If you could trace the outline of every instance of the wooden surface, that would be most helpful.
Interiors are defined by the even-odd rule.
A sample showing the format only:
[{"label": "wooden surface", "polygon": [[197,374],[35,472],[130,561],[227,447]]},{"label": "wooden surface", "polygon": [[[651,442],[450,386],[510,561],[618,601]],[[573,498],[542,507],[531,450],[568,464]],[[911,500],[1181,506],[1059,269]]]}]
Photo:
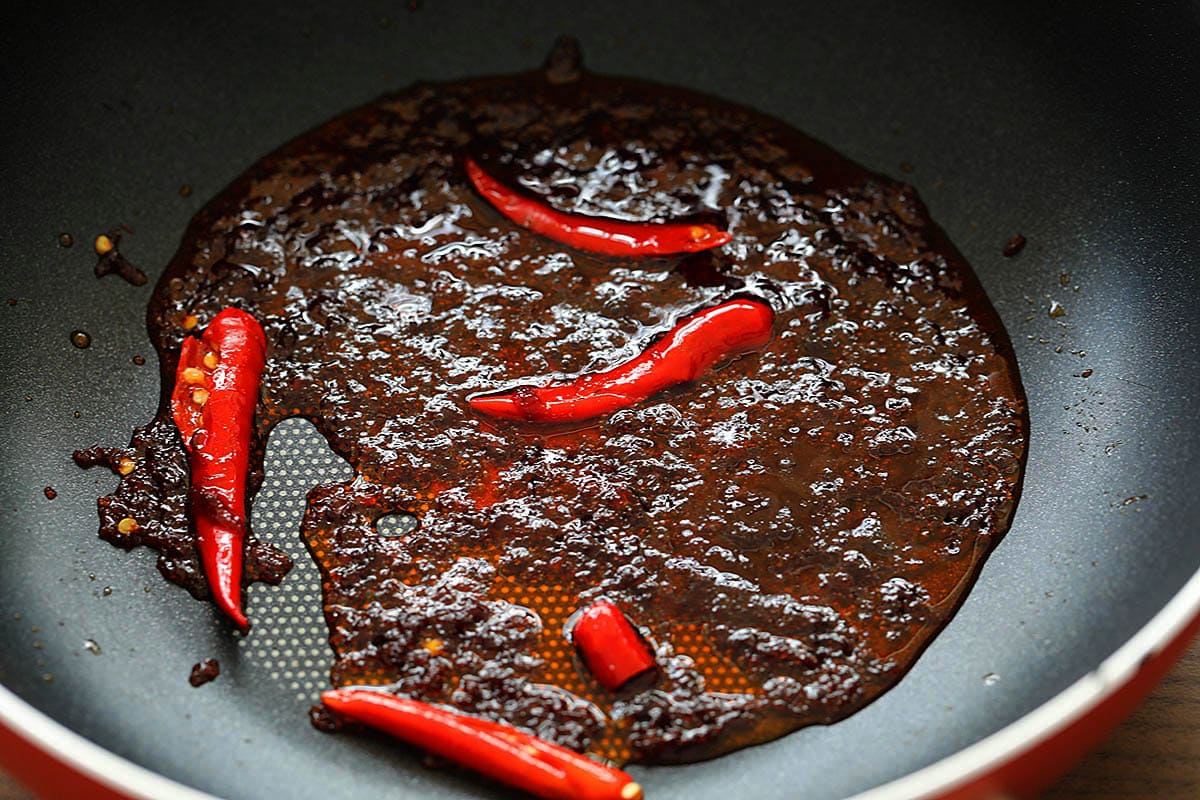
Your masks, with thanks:
[{"label": "wooden surface", "polygon": [[[1044,800],[1192,800],[1200,797],[1200,645],[1199,641],[1193,646],[1163,683],[1137,712],[1118,729],[1115,734],[1073,770],[1045,796]],[[18,787],[4,775],[0,773],[0,800],[33,800],[32,796]]]}]

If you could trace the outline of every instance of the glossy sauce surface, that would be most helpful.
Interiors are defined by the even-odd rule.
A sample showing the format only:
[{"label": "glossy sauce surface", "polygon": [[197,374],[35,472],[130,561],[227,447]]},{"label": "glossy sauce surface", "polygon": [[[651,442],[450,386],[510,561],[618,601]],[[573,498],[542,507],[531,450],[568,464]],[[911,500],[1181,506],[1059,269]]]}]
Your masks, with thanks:
[{"label": "glossy sauce surface", "polygon": [[[412,88],[338,118],[266,157],[197,215],[152,301],[148,325],[169,377],[190,315],[203,327],[225,306],[242,307],[262,320],[269,346],[255,457],[273,424],[293,414],[310,418],[355,470],[355,479],[311,491],[301,533],[321,568],[337,686],[370,684],[515,724],[551,741],[621,762],[692,761],[851,714],[894,684],[954,610],[1016,507],[1027,437],[1024,400],[1008,340],[969,268],[930,220],[912,188],[871,174],[777,121],[703,95],[568,70]],[[739,295],[766,300],[776,311],[774,338],[764,347],[630,408],[581,426],[551,428],[479,417],[465,402],[473,394],[603,371],[632,358],[688,314]],[[125,451],[95,451],[93,460],[130,456],[141,463],[101,505],[102,535],[120,544],[146,543],[164,552],[165,574],[204,595],[186,519],[186,459],[168,416],[161,414]],[[734,235],[718,250],[675,257],[623,259],[578,252],[514,225],[474,192],[463,169],[467,157],[562,211],[631,220],[711,222]],[[657,681],[612,694],[595,682],[563,633],[571,614],[603,596],[623,609],[656,650]],[[248,554],[248,578],[279,578],[286,566],[256,544]],[[383,536],[375,522],[395,512],[417,516],[417,531]],[[127,514],[142,524],[132,538],[114,527]]]}]

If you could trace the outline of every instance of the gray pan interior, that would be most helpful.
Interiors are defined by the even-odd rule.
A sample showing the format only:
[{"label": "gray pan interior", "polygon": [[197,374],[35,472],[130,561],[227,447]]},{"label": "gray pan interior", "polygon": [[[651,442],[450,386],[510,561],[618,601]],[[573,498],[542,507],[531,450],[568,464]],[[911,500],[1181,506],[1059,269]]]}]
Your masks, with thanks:
[{"label": "gray pan interior", "polygon": [[[505,797],[503,789],[426,767],[412,751],[369,738],[320,735],[305,719],[331,659],[319,613],[317,577],[295,535],[305,489],[345,469],[305,424],[290,421],[270,441],[270,474],[253,513],[258,532],[291,552],[299,565],[281,588],[254,587],[248,602],[256,630],[243,642],[205,606],[159,578],[149,551],[126,554],[96,539],[95,499],[115,482],[110,475],[76,469],[68,453],[90,444],[118,445],[154,412],[159,380],[142,322],[151,288],[92,278],[91,238],[118,223],[133,227],[121,249],[155,278],[167,263],[190,216],[255,158],[335,114],[408,82],[532,68],[560,32],[579,35],[590,67],[697,88],[774,113],[872,168],[910,180],[981,276],[1014,340],[1031,404],[1032,442],[1025,493],[1014,522],[958,616],[893,692],[849,720],[695,766],[632,770],[651,798],[832,798],[867,789],[951,754],[1026,713],[1087,672],[1150,618],[1200,565],[1200,428],[1195,424],[1200,298],[1200,135],[1200,15],[1195,6],[1048,9],[1010,4],[777,3],[773,5],[453,3],[427,0],[414,12],[403,3],[153,4],[139,10],[38,6],[2,27],[6,112],[2,161],[4,222],[0,246],[0,682],[52,717],[124,757],[223,798]],[[222,677],[199,690],[186,684],[191,664],[207,656],[221,659]],[[1000,256],[1004,241],[1020,231],[1030,243],[1016,259]],[[94,337],[88,350],[70,345],[76,328]]]}]

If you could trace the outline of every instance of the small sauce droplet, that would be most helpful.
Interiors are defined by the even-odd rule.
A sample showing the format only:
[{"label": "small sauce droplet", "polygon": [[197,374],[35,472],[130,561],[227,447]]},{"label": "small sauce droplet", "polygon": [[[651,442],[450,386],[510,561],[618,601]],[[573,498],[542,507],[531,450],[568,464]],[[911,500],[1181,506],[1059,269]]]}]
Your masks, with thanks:
[{"label": "small sauce droplet", "polygon": [[64,248],[69,248],[73,246],[73,238],[71,234],[63,232],[59,235],[58,240],[60,246]]},{"label": "small sauce droplet", "polygon": [[211,681],[218,677],[220,673],[220,666],[218,660],[209,658],[195,664],[188,679],[190,684],[194,687],[198,687]]},{"label": "small sauce droplet", "polygon": [[146,359],[140,355],[136,355],[131,358],[133,364],[140,366],[145,365]]},{"label": "small sauce droplet", "polygon": [[52,500],[57,497],[57,492],[52,486],[47,486],[43,488],[43,493],[47,499]]},{"label": "small sauce droplet", "polygon": [[71,342],[76,348],[85,349],[89,347],[91,343],[91,336],[83,330],[78,330],[71,332],[70,337]]},{"label": "small sauce droplet", "polygon": [[998,674],[990,672],[985,674],[982,679],[985,686],[992,686],[999,682],[1000,678]]},{"label": "small sauce droplet", "polygon": [[570,83],[579,79],[582,72],[582,52],[578,40],[569,36],[560,36],[554,44],[544,66],[544,70],[547,80],[554,84]]},{"label": "small sauce droplet", "polygon": [[1066,316],[1067,312],[1063,306],[1055,300],[1052,300],[1049,308],[1048,315],[1052,318],[1059,318]]},{"label": "small sauce droplet", "polygon": [[1017,234],[1008,240],[1002,251],[1005,257],[1014,257],[1022,251],[1026,244],[1026,240],[1023,235]]},{"label": "small sauce droplet", "polygon": [[100,655],[102,651],[98,643],[92,639],[86,639],[83,643],[83,648],[94,655]]}]

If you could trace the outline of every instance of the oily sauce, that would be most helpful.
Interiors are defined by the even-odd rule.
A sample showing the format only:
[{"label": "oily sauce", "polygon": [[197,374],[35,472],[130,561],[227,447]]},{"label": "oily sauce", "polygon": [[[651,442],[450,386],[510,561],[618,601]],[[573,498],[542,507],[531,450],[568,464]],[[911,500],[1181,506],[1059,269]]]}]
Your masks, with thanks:
[{"label": "oily sauce", "polygon": [[[415,86],[339,117],[261,160],[196,216],[152,300],[147,319],[168,394],[180,343],[230,305],[260,318],[269,342],[254,464],[273,424],[292,415],[309,418],[356,471],[353,479],[312,489],[300,532],[319,565],[337,686],[369,684],[521,726],[548,740],[624,763],[692,761],[847,716],[893,685],[957,607],[989,549],[1007,528],[1019,493],[1027,436],[1025,404],[1009,340],[968,266],[935,226],[911,187],[872,174],[776,120],[700,94],[588,74],[560,53],[549,69],[521,76]],[[774,340],[688,384],[583,426],[549,429],[474,415],[465,399],[475,393],[604,370],[638,354],[679,319],[737,294],[768,301],[777,313]],[[205,595],[188,528],[186,457],[165,406],[127,449],[81,452],[82,460],[138,463],[101,505],[102,535],[118,544],[156,547],[166,576]],[[472,191],[462,166],[469,155],[503,180],[566,211],[631,220],[704,220],[733,232],[721,249],[677,258],[622,259],[577,252],[511,224]],[[610,694],[590,676],[564,633],[574,613],[602,596],[622,608],[656,652],[657,680]],[[248,551],[248,579],[278,580],[287,567],[276,551],[254,541]],[[382,535],[375,522],[396,512],[415,515],[418,529],[402,536]],[[130,535],[115,529],[129,515],[140,523]]]}]

